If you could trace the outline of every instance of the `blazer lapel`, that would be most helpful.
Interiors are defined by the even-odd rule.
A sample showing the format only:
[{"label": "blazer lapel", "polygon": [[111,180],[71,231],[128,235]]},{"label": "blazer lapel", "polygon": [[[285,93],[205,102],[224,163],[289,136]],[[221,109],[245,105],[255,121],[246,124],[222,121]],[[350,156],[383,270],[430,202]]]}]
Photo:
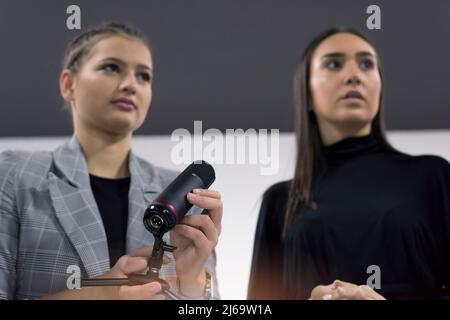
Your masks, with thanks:
[{"label": "blazer lapel", "polygon": [[93,277],[104,273],[110,269],[109,256],[106,235],[98,208],[90,186],[89,174],[86,162],[80,146],[75,137],[72,137],[71,141],[56,149],[53,153],[53,158],[55,170],[48,174],[50,194],[57,218],[72,244],[82,260],[85,269],[89,277]]},{"label": "blazer lapel", "polygon": [[156,170],[151,164],[147,164],[145,169],[141,166],[137,157],[130,151],[129,162],[129,167],[131,178],[129,194],[129,207],[128,216],[127,239],[127,253],[143,246],[148,246],[153,244],[154,240],[153,236],[145,227],[143,223],[143,218],[145,211],[150,204],[162,190],[162,186],[158,182],[155,176]]}]

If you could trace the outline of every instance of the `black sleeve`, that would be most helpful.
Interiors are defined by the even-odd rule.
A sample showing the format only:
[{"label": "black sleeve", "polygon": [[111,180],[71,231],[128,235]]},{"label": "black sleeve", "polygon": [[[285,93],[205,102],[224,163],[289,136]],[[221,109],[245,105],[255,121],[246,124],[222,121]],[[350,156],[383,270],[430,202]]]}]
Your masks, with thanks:
[{"label": "black sleeve", "polygon": [[248,299],[284,299],[282,283],[283,275],[283,248],[281,239],[283,222],[287,199],[287,183],[281,183],[271,187],[265,192],[260,211],[257,226],[255,237],[251,270],[248,292]]},{"label": "black sleeve", "polygon": [[446,160],[442,159],[441,162],[441,166],[439,167],[438,182],[439,189],[438,190],[440,206],[441,206],[443,213],[446,232],[446,247],[445,260],[442,277],[445,282],[445,289],[446,299],[450,299],[450,164]]}]

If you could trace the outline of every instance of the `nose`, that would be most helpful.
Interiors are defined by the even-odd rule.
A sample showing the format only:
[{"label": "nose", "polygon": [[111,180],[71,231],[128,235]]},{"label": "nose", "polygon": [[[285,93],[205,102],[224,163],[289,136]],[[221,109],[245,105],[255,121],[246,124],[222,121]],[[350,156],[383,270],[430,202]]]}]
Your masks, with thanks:
[{"label": "nose", "polygon": [[128,72],[123,78],[120,84],[120,90],[123,91],[127,92],[131,94],[135,94],[136,92],[136,80],[133,72]]},{"label": "nose", "polygon": [[349,85],[357,85],[361,84],[361,81],[358,75],[354,75],[349,77],[346,79],[346,84]]},{"label": "nose", "polygon": [[356,85],[360,85],[361,83],[360,71],[357,65],[357,63],[349,63],[345,74],[345,84],[348,85],[354,86]]}]

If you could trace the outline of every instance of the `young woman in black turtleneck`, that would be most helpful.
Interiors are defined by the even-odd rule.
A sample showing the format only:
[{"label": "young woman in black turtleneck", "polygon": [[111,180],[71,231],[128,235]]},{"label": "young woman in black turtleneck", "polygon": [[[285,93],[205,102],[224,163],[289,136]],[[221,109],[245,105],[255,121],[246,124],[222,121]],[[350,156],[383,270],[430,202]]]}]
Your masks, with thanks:
[{"label": "young woman in black turtleneck", "polygon": [[397,151],[387,142],[382,117],[382,83],[380,61],[374,48],[366,38],[356,31],[347,29],[333,29],[319,36],[307,47],[296,74],[294,86],[297,111],[297,141],[298,153],[294,179],[276,184],[265,191],[256,233],[248,297],[252,299],[376,299],[450,298],[450,165],[446,160],[435,156],[411,156]]}]

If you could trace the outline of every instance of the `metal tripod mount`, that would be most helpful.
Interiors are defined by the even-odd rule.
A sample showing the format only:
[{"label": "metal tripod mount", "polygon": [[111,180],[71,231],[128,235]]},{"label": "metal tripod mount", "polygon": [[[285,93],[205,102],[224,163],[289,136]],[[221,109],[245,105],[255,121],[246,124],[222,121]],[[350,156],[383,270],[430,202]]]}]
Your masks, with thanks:
[{"label": "metal tripod mount", "polygon": [[173,300],[181,300],[178,296],[170,290],[170,286],[167,281],[159,277],[159,272],[162,266],[164,253],[167,251],[172,252],[177,248],[170,245],[163,241],[162,236],[155,236],[155,239],[151,256],[148,263],[149,268],[146,274],[142,275],[138,274],[132,274],[127,278],[107,278],[85,279],[81,280],[81,287],[92,286],[116,286],[127,285],[132,286],[137,285],[141,285],[152,282],[159,282],[162,288],[160,294],[164,295],[167,298]]}]

